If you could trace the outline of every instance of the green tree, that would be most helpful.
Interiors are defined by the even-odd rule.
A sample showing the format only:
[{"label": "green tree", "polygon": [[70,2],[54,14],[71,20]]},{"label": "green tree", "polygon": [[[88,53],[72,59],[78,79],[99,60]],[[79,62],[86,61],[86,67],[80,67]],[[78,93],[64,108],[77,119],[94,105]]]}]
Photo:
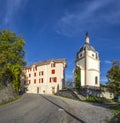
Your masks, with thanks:
[{"label": "green tree", "polygon": [[6,86],[9,84],[7,83],[12,83],[13,87],[16,92],[18,92],[19,89],[21,84],[21,76],[20,76],[22,73],[22,69],[25,65],[26,63],[24,59],[25,53],[24,47],[25,43],[25,42],[20,34],[18,37],[15,32],[11,32],[8,30],[3,30],[1,31],[0,32],[0,84]]},{"label": "green tree", "polygon": [[76,89],[80,89],[81,85],[81,69],[78,67],[76,67],[75,72],[75,87]]},{"label": "green tree", "polygon": [[107,86],[110,90],[114,92],[115,96],[118,96],[120,93],[120,66],[118,61],[114,61],[113,60],[111,69],[107,72],[107,76],[108,80]]}]

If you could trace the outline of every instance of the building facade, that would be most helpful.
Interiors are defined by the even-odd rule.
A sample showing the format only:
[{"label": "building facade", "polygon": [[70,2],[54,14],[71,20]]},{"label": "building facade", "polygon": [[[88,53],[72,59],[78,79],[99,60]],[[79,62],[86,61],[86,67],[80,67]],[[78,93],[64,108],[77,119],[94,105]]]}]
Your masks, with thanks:
[{"label": "building facade", "polygon": [[[98,53],[92,45],[90,45],[90,41],[88,35],[88,33],[86,33],[85,44],[81,47],[77,53],[76,57],[75,66],[75,67],[79,67],[80,69],[80,86],[86,87],[85,86],[99,87],[100,85],[100,62]],[[74,71],[74,78],[76,77],[76,73]]]},{"label": "building facade", "polygon": [[24,73],[25,71],[26,79],[27,91],[25,92],[29,93],[44,94],[54,94],[59,90],[60,90],[64,87],[65,83],[65,76],[66,60],[64,59],[57,59],[53,60],[48,60],[41,62],[36,63],[25,68]]}]

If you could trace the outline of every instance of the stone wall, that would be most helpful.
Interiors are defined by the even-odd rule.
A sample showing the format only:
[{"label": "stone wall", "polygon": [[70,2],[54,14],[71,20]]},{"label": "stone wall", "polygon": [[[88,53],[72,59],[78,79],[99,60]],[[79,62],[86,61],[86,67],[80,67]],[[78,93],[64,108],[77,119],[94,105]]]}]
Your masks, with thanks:
[{"label": "stone wall", "polygon": [[103,88],[90,87],[84,88],[81,87],[81,89],[77,90],[78,94],[81,94],[86,97],[89,96],[102,97],[106,98],[107,99],[113,99],[114,98],[114,94],[108,90],[108,89],[103,87]]},{"label": "stone wall", "polygon": [[11,85],[7,85],[9,86],[3,88],[3,89],[0,90],[0,103],[2,103],[15,98],[16,96],[15,92],[13,90]]},{"label": "stone wall", "polygon": [[71,90],[69,89],[65,89],[67,90],[60,90],[60,91],[56,93],[56,95],[66,97],[73,99],[79,99],[77,95]]}]

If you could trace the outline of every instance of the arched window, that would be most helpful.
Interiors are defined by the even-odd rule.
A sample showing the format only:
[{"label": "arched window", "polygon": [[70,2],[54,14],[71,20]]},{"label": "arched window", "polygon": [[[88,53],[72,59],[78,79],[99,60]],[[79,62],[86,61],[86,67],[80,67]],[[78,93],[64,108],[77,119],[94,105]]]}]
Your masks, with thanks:
[{"label": "arched window", "polygon": [[95,84],[98,84],[98,77],[96,75],[95,80]]},{"label": "arched window", "polygon": [[53,61],[51,64],[51,67],[55,67],[56,65]]},{"label": "arched window", "polygon": [[96,52],[96,59],[98,59],[98,54]]},{"label": "arched window", "polygon": [[82,56],[82,52],[80,55],[79,53],[79,58],[83,57]]}]

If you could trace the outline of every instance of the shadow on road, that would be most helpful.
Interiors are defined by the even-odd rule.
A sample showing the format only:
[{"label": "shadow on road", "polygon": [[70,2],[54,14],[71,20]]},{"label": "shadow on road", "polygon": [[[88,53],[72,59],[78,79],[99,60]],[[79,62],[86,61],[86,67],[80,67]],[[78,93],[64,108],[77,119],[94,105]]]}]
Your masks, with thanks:
[{"label": "shadow on road", "polygon": [[95,106],[104,107],[102,108],[112,109],[117,106],[120,105],[120,104],[115,103],[117,104],[105,103],[91,103],[91,102],[89,103]]},{"label": "shadow on road", "polygon": [[61,106],[53,102],[53,101],[42,95],[39,95],[48,101],[53,104],[59,108],[63,109],[68,115],[72,117],[78,121],[82,123],[87,123],[85,122],[71,113],[69,112]]}]

